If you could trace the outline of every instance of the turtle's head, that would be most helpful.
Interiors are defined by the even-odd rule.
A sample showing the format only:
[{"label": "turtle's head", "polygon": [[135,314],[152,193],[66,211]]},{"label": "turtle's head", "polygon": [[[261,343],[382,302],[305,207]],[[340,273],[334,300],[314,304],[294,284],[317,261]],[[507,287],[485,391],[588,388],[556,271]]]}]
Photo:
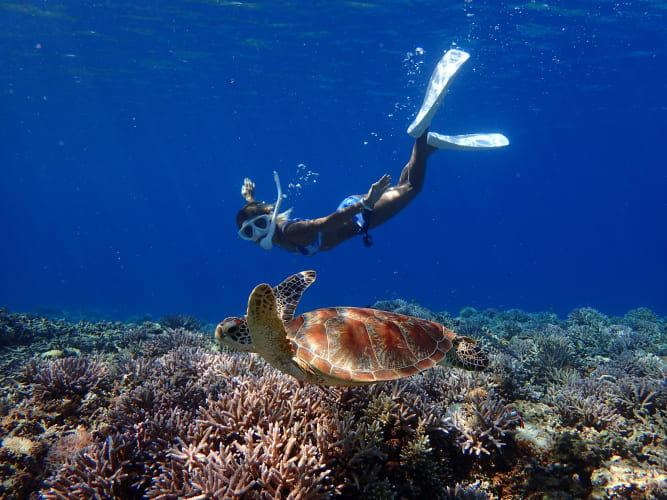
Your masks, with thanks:
[{"label": "turtle's head", "polygon": [[476,344],[475,340],[469,337],[463,336],[456,336],[453,341],[453,349],[455,350],[456,362],[459,366],[469,370],[478,371],[484,370],[489,364],[489,358],[480,346]]},{"label": "turtle's head", "polygon": [[215,340],[237,350],[248,352],[256,352],[250,335],[248,326],[245,318],[239,317],[228,317],[221,322],[217,327],[215,333]]}]

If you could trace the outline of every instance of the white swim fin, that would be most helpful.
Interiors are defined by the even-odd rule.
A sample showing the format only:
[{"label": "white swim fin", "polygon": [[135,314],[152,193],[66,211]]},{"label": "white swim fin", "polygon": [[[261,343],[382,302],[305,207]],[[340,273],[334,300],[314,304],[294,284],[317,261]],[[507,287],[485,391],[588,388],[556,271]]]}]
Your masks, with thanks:
[{"label": "white swim fin", "polygon": [[427,138],[427,143],[432,146],[441,149],[468,150],[483,150],[503,147],[509,145],[509,140],[503,135],[498,133],[482,134],[468,134],[451,136],[429,132]]},{"label": "white swim fin", "polygon": [[460,68],[469,58],[469,54],[463,51],[455,49],[450,49],[444,55],[438,63],[431,76],[422,105],[416,117],[406,132],[414,138],[420,137],[430,125],[433,117],[441,103],[444,96],[455,75]]},{"label": "white swim fin", "polygon": [[[430,79],[422,105],[416,117],[408,129],[408,134],[416,138],[421,137],[430,126],[431,122],[455,75],[460,68],[470,57],[468,53],[455,49],[449,49],[438,63]],[[439,149],[474,150],[492,149],[509,145],[509,141],[504,135],[496,133],[486,134],[468,134],[452,136],[429,132],[427,138],[428,144]]]}]

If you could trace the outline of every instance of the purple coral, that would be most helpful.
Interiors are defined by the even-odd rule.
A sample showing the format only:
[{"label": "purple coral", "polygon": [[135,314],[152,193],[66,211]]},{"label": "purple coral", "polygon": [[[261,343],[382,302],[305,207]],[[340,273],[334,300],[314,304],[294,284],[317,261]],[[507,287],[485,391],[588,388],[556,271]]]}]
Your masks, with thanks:
[{"label": "purple coral", "polygon": [[458,443],[464,453],[478,456],[482,454],[489,455],[500,450],[510,442],[515,428],[521,425],[521,417],[509,408],[499,397],[492,393],[485,394],[481,392],[477,392],[468,398],[468,406],[457,410],[453,416],[453,426],[458,434]]},{"label": "purple coral", "polygon": [[553,389],[548,399],[556,408],[563,422],[568,425],[580,425],[592,427],[598,430],[609,428],[616,428],[622,424],[622,418],[612,403],[615,391],[614,385],[606,379],[593,377],[587,377],[561,388]]},{"label": "purple coral", "polygon": [[103,381],[107,373],[106,366],[96,361],[85,358],[70,357],[52,361],[31,360],[23,371],[22,379],[30,385],[30,391],[35,399],[44,400],[67,397],[83,398],[90,392],[98,388]]},{"label": "purple coral", "polygon": [[133,443],[124,436],[117,435],[108,437],[103,443],[89,447],[74,455],[68,463],[61,467],[56,475],[46,481],[47,488],[41,492],[41,497],[46,500],[60,500],[64,499],[79,500],[86,500],[92,498],[137,498],[136,490],[132,486],[136,479],[137,473],[133,458]]}]

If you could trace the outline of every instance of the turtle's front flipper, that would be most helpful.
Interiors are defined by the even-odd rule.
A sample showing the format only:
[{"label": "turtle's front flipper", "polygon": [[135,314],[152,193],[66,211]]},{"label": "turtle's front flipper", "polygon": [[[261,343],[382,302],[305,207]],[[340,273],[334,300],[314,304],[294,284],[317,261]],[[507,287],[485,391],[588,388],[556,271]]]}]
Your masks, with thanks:
[{"label": "turtle's front flipper", "polygon": [[306,377],[304,373],[293,360],[295,350],[291,343],[288,339],[284,325],[277,313],[276,299],[269,284],[259,284],[253,291],[249,299],[246,319],[252,341],[257,353],[261,355],[271,366],[303,381]]},{"label": "turtle's front flipper", "polygon": [[276,299],[278,315],[284,323],[293,319],[296,308],[304,292],[316,279],[316,272],[311,270],[309,271],[302,271],[287,278],[281,283],[272,289]]}]

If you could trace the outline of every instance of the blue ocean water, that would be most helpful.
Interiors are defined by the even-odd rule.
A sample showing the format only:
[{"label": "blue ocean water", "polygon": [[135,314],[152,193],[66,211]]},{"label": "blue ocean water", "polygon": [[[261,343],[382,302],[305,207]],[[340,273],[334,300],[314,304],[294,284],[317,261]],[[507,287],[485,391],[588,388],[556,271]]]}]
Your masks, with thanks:
[{"label": "blue ocean water", "polygon": [[[398,297],[454,313],[464,306],[550,310],[563,314],[575,306],[591,306],[613,315],[641,305],[667,315],[667,254],[666,93],[667,3],[656,1],[602,2],[482,2],[478,1],[286,2],[167,1],[66,2],[50,1],[0,2],[1,185],[0,304],[18,311],[53,309],[125,319],[130,315],[187,313],[213,322],[244,311],[249,293],[258,282],[276,283],[302,268],[318,270],[318,283],[303,297],[303,309],[336,305],[369,305],[377,300]],[[244,177],[255,179],[259,199],[274,201],[273,170],[279,171],[295,217],[311,218],[329,214],[347,194],[362,193],[385,172],[397,179],[413,145],[406,129],[420,105],[429,75],[444,50],[455,46],[471,53],[431,126],[441,133],[502,132],[512,141],[507,149],[485,152],[438,152],[431,157],[423,192],[401,214],[371,233],[376,244],[367,249],[358,237],[333,250],[308,258],[276,249],[269,252],[238,238],[235,217],[243,202],[239,191]]]}]

